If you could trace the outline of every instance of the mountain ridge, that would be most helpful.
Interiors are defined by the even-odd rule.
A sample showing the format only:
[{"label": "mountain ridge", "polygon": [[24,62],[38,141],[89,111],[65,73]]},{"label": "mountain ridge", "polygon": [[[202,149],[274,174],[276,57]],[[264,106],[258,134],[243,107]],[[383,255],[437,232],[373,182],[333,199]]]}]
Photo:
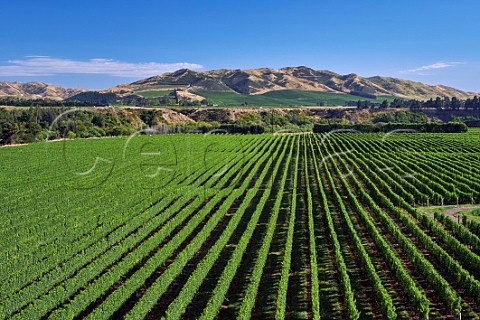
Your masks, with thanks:
[{"label": "mountain ridge", "polygon": [[62,100],[68,98],[82,92],[88,91],[85,89],[79,89],[65,88],[58,86],[37,81],[23,83],[21,82],[0,81],[0,97],[5,96],[13,96],[22,98],[35,99],[43,99]]},{"label": "mountain ridge", "polygon": [[[227,92],[248,95],[259,95],[273,91],[288,90],[296,90],[343,94],[350,94],[362,97],[387,96],[402,98],[413,98],[425,100],[439,96],[454,97],[464,99],[478,95],[478,93],[468,92],[443,85],[433,85],[390,77],[377,76],[369,77],[363,77],[353,73],[343,75],[327,70],[318,70],[305,66],[298,67],[243,69],[221,69],[206,71],[195,71],[187,69],[182,69],[136,81],[128,84],[121,84],[105,90],[91,90],[103,93],[112,92],[122,96],[135,94],[139,91],[153,91],[159,88],[175,89],[181,87],[181,95],[197,99],[202,97],[196,94],[200,90],[208,91]],[[64,88],[41,82],[29,82],[25,83],[4,81],[0,83],[0,96],[15,96],[25,98],[46,98],[56,100],[66,99],[89,90]]]},{"label": "mountain ridge", "polygon": [[[354,73],[343,75],[327,70],[317,70],[304,66],[298,67],[286,67],[279,69],[266,68],[250,69],[222,69],[207,71],[194,71],[187,69],[182,69],[161,75],[140,80],[130,84],[131,88],[138,89],[161,85],[180,85],[212,91],[221,91],[252,95],[265,93],[271,91],[294,89],[345,94],[384,96],[393,96],[401,98],[417,98],[426,99],[441,96],[468,98],[478,93],[468,92],[443,85],[432,85],[390,77],[375,76],[371,77],[362,77]],[[115,86],[109,90],[115,90]]]}]

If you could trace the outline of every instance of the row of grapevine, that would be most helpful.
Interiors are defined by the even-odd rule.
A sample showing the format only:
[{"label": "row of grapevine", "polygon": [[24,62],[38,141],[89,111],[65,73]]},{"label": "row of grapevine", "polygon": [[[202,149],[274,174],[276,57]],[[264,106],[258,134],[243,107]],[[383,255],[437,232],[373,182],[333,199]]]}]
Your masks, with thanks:
[{"label": "row of grapevine", "polygon": [[333,244],[336,265],[338,270],[342,287],[345,306],[350,320],[359,319],[360,314],[357,308],[353,291],[351,285],[345,262],[341,250],[341,246],[338,240],[333,221],[330,211],[326,194],[324,188],[324,183],[321,178],[319,164],[314,160],[314,164],[317,181],[320,189],[321,198],[327,221],[328,230]]},{"label": "row of grapevine", "polygon": [[[270,248],[270,245],[277,225],[277,221],[280,208],[284,191],[285,184],[288,174],[289,165],[292,157],[293,149],[293,143],[290,148],[287,160],[284,169],[283,175],[279,185],[280,187],[277,194],[273,208],[271,210],[271,215],[265,235],[256,260],[249,284],[243,298],[243,302],[240,308],[238,319],[248,319],[251,317],[251,313],[254,306],[259,284],[263,273],[264,268]],[[296,137],[297,143],[297,159],[296,166],[298,166],[298,137]],[[295,175],[297,175],[297,171],[295,170]],[[292,207],[295,205],[293,202]]]},{"label": "row of grapevine", "polygon": [[379,230],[370,216],[353,192],[350,186],[339,170],[335,163],[333,165],[337,175],[339,178],[348,195],[348,199],[352,202],[353,206],[356,210],[361,220],[366,227],[367,231],[375,243],[380,253],[406,294],[407,298],[421,316],[423,318],[427,317],[429,313],[429,302],[421,288],[416,284],[414,279],[410,275],[401,261],[392,249],[391,246]]},{"label": "row of grapevine", "polygon": [[[464,318],[475,318],[480,312],[480,223],[465,215],[459,223],[445,215],[416,207],[437,204],[467,204],[479,198],[480,159],[479,130],[463,134],[363,134],[359,133],[263,135],[181,135],[137,136],[129,146],[127,138],[83,140],[0,149],[0,157],[8,162],[0,176],[9,178],[9,183],[0,180],[1,200],[0,238],[3,246],[0,255],[0,319],[153,318],[181,319],[195,317],[202,319],[231,318],[339,318],[358,319],[363,317],[406,318],[450,317],[461,311]],[[82,176],[73,174],[89,168],[90,160],[99,156],[110,161],[100,163],[94,174]],[[158,177],[152,178],[163,164],[173,170],[161,170]],[[46,149],[50,150],[46,164],[44,160]]]},{"label": "row of grapevine", "polygon": [[[138,271],[119,288],[110,295],[106,299],[102,304],[89,315],[89,318],[95,319],[107,317],[115,312],[118,308],[124,302],[144,283],[145,279],[153,273],[157,268],[163,264],[170,255],[170,253],[181,244],[202,221],[209,212],[215,212],[208,222],[203,226],[202,230],[180,254],[156,282],[149,287],[147,291],[130,312],[127,317],[140,314],[147,314],[158,299],[161,292],[165,291],[169,283],[174,280],[175,274],[181,271],[183,265],[187,263],[190,257],[198,251],[198,247],[202,244],[216,225],[225,214],[226,211],[237,197],[241,195],[263,161],[268,158],[268,153],[261,155],[261,160],[257,162],[254,161],[255,157],[249,161],[250,165],[254,165],[254,169],[250,171],[249,176],[243,183],[241,189],[232,190],[230,189],[225,189],[218,193],[198,212],[193,217],[185,227],[169,241],[167,245],[160,250]],[[221,207],[216,211],[212,210],[217,203],[222,203]],[[152,294],[158,298],[153,299],[149,298]],[[245,166],[242,170],[248,170],[250,166]],[[227,180],[229,176],[225,176],[222,180]],[[172,250],[168,250],[171,246]]]},{"label": "row of grapevine", "polygon": [[[115,274],[117,274],[117,276],[121,276],[125,271],[120,271],[125,269],[120,268],[117,268],[117,264],[115,270],[119,270],[118,273],[112,271],[111,269],[109,273],[108,272],[109,277],[104,277],[100,279],[104,280],[100,282],[97,281],[95,284],[96,290],[94,290],[86,291],[92,293],[92,298],[90,299],[95,299],[96,296],[98,296],[98,290],[99,286],[97,285],[103,285],[104,288],[109,288],[107,287],[111,286],[111,281],[115,281]],[[176,219],[176,224],[170,224],[172,232],[181,222],[182,222],[184,218],[190,216],[191,210],[196,207],[192,206],[189,206],[187,211],[183,211],[185,212],[184,217],[183,219]],[[144,251],[137,249],[137,250],[130,255],[129,254],[130,261],[134,261],[140,257],[142,252],[146,253],[150,251],[151,251],[151,249]],[[96,273],[92,271],[93,269],[89,267],[78,274],[75,278],[77,278],[81,275],[95,275]],[[118,251],[119,250],[129,249],[128,248],[128,246],[127,246],[122,243],[115,248],[119,248],[118,249],[117,252],[121,253],[121,251]],[[98,269],[95,270],[102,270],[102,268],[105,268],[100,264],[93,264],[89,266],[94,266]],[[157,238],[153,237],[149,239],[148,243],[151,243],[154,247],[156,242],[152,242]],[[56,301],[53,299],[48,299],[44,298],[43,300],[46,301],[50,304],[54,303]],[[195,203],[197,206],[201,204],[202,201],[199,197]],[[69,283],[75,283],[80,286],[82,282],[72,281],[70,278]],[[168,216],[166,213],[161,217],[165,218],[169,217]],[[145,242],[144,244],[145,245],[140,248],[147,248]],[[109,264],[102,264],[105,265],[105,266],[112,263],[112,262],[107,263]],[[129,265],[127,264],[123,264],[123,262],[119,264],[122,265]],[[86,300],[85,299],[83,304],[85,307],[85,302]],[[197,189],[197,193],[201,192]],[[178,209],[182,206],[177,206]],[[168,235],[168,233],[164,235],[164,236]],[[89,278],[85,278],[87,279],[81,281],[84,281]],[[110,256],[110,251],[108,253]],[[135,238],[138,239],[142,239],[140,238]],[[127,260],[124,261],[128,261],[128,258]],[[165,230],[167,229],[162,229]],[[134,237],[136,236],[135,234]]]},{"label": "row of grapevine", "polygon": [[[247,203],[250,203],[256,194],[254,191],[249,189],[245,198],[242,203],[242,205],[236,212],[224,231],[221,237],[209,251],[207,255],[198,265],[194,272],[189,278],[187,282],[183,287],[179,295],[169,306],[166,312],[167,317],[170,319],[179,319],[185,311],[186,308],[191,302],[198,289],[210,270],[215,264],[216,260],[226,245],[231,235],[237,226],[244,213],[247,208]],[[254,190],[258,190],[268,171],[263,171],[257,181]]]},{"label": "row of grapevine", "polygon": [[[298,139],[296,145],[295,164],[293,170],[293,189],[291,199],[291,209],[286,240],[286,243],[284,251],[284,257],[282,264],[281,276],[278,291],[275,319],[284,319],[285,315],[288,285],[291,268],[291,262],[293,246],[293,241],[296,218],[297,197],[298,177],[299,151],[300,145]],[[276,204],[281,204],[281,197],[278,197]],[[283,184],[281,187],[283,193]]]},{"label": "row of grapevine", "polygon": [[466,245],[468,245],[471,250],[478,254],[480,251],[480,238],[469,230],[464,225],[457,223],[451,218],[446,215],[436,211],[434,215],[435,220],[441,223],[445,229],[451,232],[452,236],[462,241]]},{"label": "row of grapevine", "polygon": [[[392,200],[396,201],[400,207],[405,208],[410,213],[428,230],[439,239],[441,244],[450,248],[455,252],[457,257],[469,268],[471,272],[476,272],[476,266],[480,265],[480,258],[469,250],[461,243],[442,228],[435,224],[433,219],[413,209],[404,199],[400,197],[386,184],[381,185],[384,192],[388,193],[389,198],[379,193],[377,188],[372,181],[379,183],[383,182],[374,171],[368,171],[368,173],[373,179],[369,179],[361,170],[358,170],[360,176],[365,177],[364,181],[375,191],[383,201],[383,205],[387,205],[400,221],[406,225],[408,230],[417,236],[423,242],[430,244],[429,248],[448,270],[455,271],[457,278],[463,285],[473,296],[480,297],[479,284],[477,280],[473,279],[469,272],[462,267],[457,261],[452,258],[437,244],[427,235],[397,207],[392,203]],[[357,168],[356,164],[352,164]]]},{"label": "row of grapevine", "polygon": [[[209,299],[206,307],[203,311],[200,317],[201,320],[212,319],[216,317],[225,298],[230,284],[235,275],[245,253],[248,244],[257,225],[258,221],[267,201],[270,196],[273,184],[273,180],[272,179],[268,182],[267,187],[263,193],[261,198],[257,205],[253,214],[248,223],[247,227],[228,262],[218,281],[218,283]],[[281,159],[275,163],[273,170],[272,175],[277,176],[280,166]],[[257,193],[259,190],[259,185],[252,189]],[[282,159],[285,153],[286,147],[281,156]],[[270,166],[273,162],[269,162]]]},{"label": "row of grapevine", "polygon": [[[400,247],[417,269],[427,280],[431,284],[433,289],[437,292],[440,299],[444,301],[450,310],[456,312],[460,311],[460,298],[445,279],[441,276],[429,261],[420,253],[416,247],[403,233],[391,217],[387,215],[365,190],[364,186],[358,181],[354,175],[350,175],[349,177],[355,185],[352,187],[359,191],[362,199],[372,210],[388,231],[393,237]],[[389,202],[394,209],[397,209],[386,197],[382,197],[375,185],[369,187],[374,196],[379,197],[380,202],[383,206]],[[355,170],[364,181],[370,181],[361,170]],[[345,165],[342,158],[337,158]]]},{"label": "row of grapevine", "polygon": [[[379,305],[383,315],[388,319],[396,319],[397,315],[391,298],[381,281],[373,264],[357,234],[344,203],[342,198],[336,188],[332,187],[336,204],[345,222],[348,231],[353,240],[355,248],[361,260],[364,269],[374,290],[376,300]],[[326,174],[331,186],[336,185],[327,166],[327,161],[325,164]]]},{"label": "row of grapevine", "polygon": [[315,221],[313,211],[314,210],[312,198],[312,193],[309,180],[310,176],[308,156],[308,150],[307,137],[303,137],[304,159],[305,173],[306,181],[305,185],[307,196],[308,226],[310,255],[311,279],[310,278],[311,285],[312,314],[314,319],[320,319],[320,298],[318,274],[317,257],[317,252],[316,254],[317,246],[315,232]]}]

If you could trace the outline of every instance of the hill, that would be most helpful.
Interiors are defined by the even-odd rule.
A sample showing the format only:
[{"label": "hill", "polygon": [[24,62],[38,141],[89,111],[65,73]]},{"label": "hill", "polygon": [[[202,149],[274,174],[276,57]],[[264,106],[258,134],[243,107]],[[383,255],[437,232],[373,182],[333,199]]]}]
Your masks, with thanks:
[{"label": "hill", "polygon": [[341,94],[349,94],[362,97],[371,98],[378,96],[390,96],[402,98],[417,98],[422,100],[441,96],[464,98],[472,97],[474,93],[467,92],[441,85],[431,85],[389,77],[364,77],[354,74],[341,75],[330,71],[313,69],[303,66],[298,67],[288,67],[276,70],[268,68],[245,70],[232,70],[224,69],[202,72],[183,69],[170,73],[141,80],[127,85],[123,85],[109,90],[118,92],[121,87],[122,92],[128,91],[132,92],[137,91],[155,91],[178,87],[185,91],[206,92],[227,92],[246,95],[258,95],[273,91],[288,90],[294,90]]},{"label": "hill", "polygon": [[16,82],[11,82],[5,81],[0,83],[0,97],[5,96],[13,96],[31,99],[46,98],[44,99],[62,100],[68,98],[86,90],[80,89],[72,89],[59,87],[54,85],[48,84],[41,82],[30,82],[26,83]]},{"label": "hill", "polygon": [[202,72],[183,69],[157,76],[151,77],[128,84],[122,84],[106,90],[89,92],[81,89],[67,89],[40,82],[21,83],[17,82],[0,82],[0,96],[13,96],[31,99],[45,98],[59,100],[66,99],[99,103],[115,103],[139,105],[160,105],[173,104],[183,101],[191,102],[207,99],[211,104],[226,105],[238,105],[242,104],[268,106],[296,106],[341,105],[359,100],[375,100],[379,103],[385,99],[401,98],[425,100],[438,97],[466,99],[477,94],[441,85],[431,85],[389,77],[364,77],[354,74],[341,75],[327,70],[316,70],[305,66],[276,69],[264,68],[244,70],[236,70],[222,69]]}]

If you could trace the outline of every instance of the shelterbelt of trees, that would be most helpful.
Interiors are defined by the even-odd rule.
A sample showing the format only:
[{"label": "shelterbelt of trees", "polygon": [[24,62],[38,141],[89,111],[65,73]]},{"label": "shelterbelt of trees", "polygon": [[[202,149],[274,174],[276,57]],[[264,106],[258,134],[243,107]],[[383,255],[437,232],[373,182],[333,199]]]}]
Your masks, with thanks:
[{"label": "shelterbelt of trees", "polygon": [[[201,100],[182,100],[174,95],[175,99],[168,96],[162,97],[148,98],[135,95],[131,95],[120,97],[116,94],[111,92],[104,93],[94,92],[85,92],[64,100],[40,99],[30,99],[10,96],[4,97],[0,97],[0,105],[4,106],[43,107],[86,107],[116,105],[145,107],[166,106],[173,106],[177,105],[198,107],[203,106],[210,106],[215,103],[207,99]],[[396,98],[390,101],[373,96],[368,96],[369,100],[347,101],[343,102],[345,106],[355,106],[359,109],[374,108],[382,109],[393,108],[409,108],[413,110],[429,109],[444,110],[480,110],[480,98],[477,96],[464,100],[456,98],[442,97],[438,97],[427,100]]]},{"label": "shelterbelt of trees", "polygon": [[405,132],[448,133],[462,133],[468,131],[468,126],[464,123],[457,122],[439,123],[429,122],[431,123],[391,123],[371,124],[351,123],[347,124],[339,123],[319,123],[314,125],[313,132],[318,133],[326,133],[335,130],[345,130],[363,132],[391,132],[395,130],[401,130]]},{"label": "shelterbelt of trees", "polygon": [[413,110],[431,109],[442,110],[480,110],[480,98],[476,96],[475,97],[464,100],[459,99],[455,97],[451,98],[447,97],[438,97],[434,99],[432,98],[428,100],[406,99],[395,98],[393,101],[389,102],[386,100],[380,103],[369,100],[357,100],[356,105],[357,109],[374,108],[378,108],[382,109],[391,108],[409,108]]}]

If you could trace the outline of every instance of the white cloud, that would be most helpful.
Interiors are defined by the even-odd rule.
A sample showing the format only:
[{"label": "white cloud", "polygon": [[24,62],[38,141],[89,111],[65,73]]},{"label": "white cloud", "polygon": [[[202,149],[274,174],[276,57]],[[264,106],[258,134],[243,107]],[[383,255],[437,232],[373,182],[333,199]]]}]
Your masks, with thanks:
[{"label": "white cloud", "polygon": [[439,62],[432,64],[418,67],[413,69],[407,70],[399,71],[400,74],[410,74],[425,75],[429,75],[429,74],[422,71],[425,71],[439,69],[449,68],[460,64],[465,64],[462,62]]},{"label": "white cloud", "polygon": [[131,63],[108,59],[99,58],[82,61],[58,58],[46,56],[29,56],[24,59],[14,60],[9,60],[7,64],[0,65],[0,76],[50,76],[60,74],[97,74],[114,76],[119,77],[125,77],[138,78],[154,76],[184,68],[195,70],[202,69],[202,65],[190,63],[175,63],[169,64],[153,62],[141,63]]}]

